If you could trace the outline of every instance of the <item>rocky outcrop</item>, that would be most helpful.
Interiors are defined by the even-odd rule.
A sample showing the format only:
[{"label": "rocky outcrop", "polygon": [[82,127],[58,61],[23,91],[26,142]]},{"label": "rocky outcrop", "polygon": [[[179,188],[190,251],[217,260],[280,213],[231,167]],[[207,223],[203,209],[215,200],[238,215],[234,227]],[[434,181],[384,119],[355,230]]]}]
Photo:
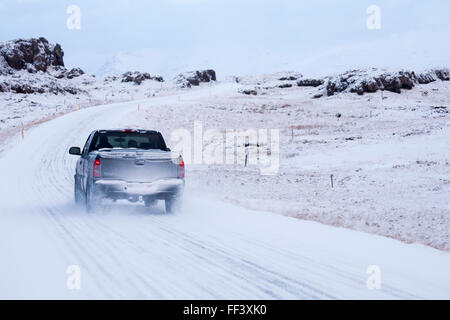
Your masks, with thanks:
[{"label": "rocky outcrop", "polygon": [[277,79],[280,81],[295,81],[302,77],[301,75],[295,76],[297,75],[286,75],[288,76],[283,76]]},{"label": "rocky outcrop", "polygon": [[83,70],[79,68],[74,68],[67,72],[66,75],[67,79],[74,79],[72,78],[78,77],[84,74],[85,74]]},{"label": "rocky outcrop", "polygon": [[49,74],[53,74],[55,78],[60,79],[72,79],[81,76],[85,74],[83,70],[79,68],[74,68],[69,71],[63,67],[52,67],[51,73],[50,71]]},{"label": "rocky outcrop", "polygon": [[0,75],[0,92],[9,92],[23,94],[41,94],[45,93],[60,94],[77,94],[85,91],[78,86],[81,84],[73,84],[70,79],[73,75],[65,78],[65,73],[44,73],[42,74],[38,73],[31,76],[25,71],[21,71],[11,75]]},{"label": "rocky outcrop", "polygon": [[293,86],[292,83],[285,83],[278,85],[278,88],[291,88]]},{"label": "rocky outcrop", "polygon": [[42,38],[20,39],[4,42],[0,44],[0,55],[6,63],[8,68],[3,68],[3,71],[12,71],[4,69],[21,70],[28,70],[31,74],[40,71],[46,72],[50,66],[60,66],[64,67],[64,62],[63,60],[64,52],[59,44],[50,44],[45,38],[41,37]]},{"label": "rocky outcrop", "polygon": [[9,92],[21,94],[41,94],[45,93],[58,94],[77,94],[85,91],[73,85],[62,84],[57,81],[45,81],[49,79],[47,79],[40,81],[24,81],[20,79],[11,79],[11,81],[0,84],[0,92]]},{"label": "rocky outcrop", "polygon": [[163,77],[159,76],[152,76],[148,73],[143,73],[136,71],[132,72],[126,72],[121,75],[114,75],[106,77],[104,81],[107,82],[116,81],[120,81],[124,83],[133,83],[137,85],[140,85],[143,81],[150,80],[156,81],[159,82],[164,82],[164,81]]},{"label": "rocky outcrop", "polygon": [[75,84],[69,80],[85,75],[81,68],[66,69],[63,60],[64,52],[59,44],[50,44],[45,38],[19,39],[0,43],[0,74],[1,92],[8,92],[26,94],[42,93],[65,94],[76,94],[84,91]]},{"label": "rocky outcrop", "polygon": [[123,74],[122,73],[122,78],[121,82],[132,82],[138,85],[140,85],[143,81],[148,80],[154,80],[159,82],[163,82],[164,80],[162,77],[158,76],[152,76],[148,73],[141,73],[137,71],[133,72],[127,72]]},{"label": "rocky outcrop", "polygon": [[[450,73],[449,69],[445,68],[443,69],[436,69],[429,71],[432,73],[429,75],[433,76],[433,73],[439,80],[446,81],[450,81]],[[433,82],[435,80],[433,79],[429,82]],[[424,74],[421,74],[421,76],[424,76]]]},{"label": "rocky outcrop", "polygon": [[216,81],[216,74],[214,70],[210,69],[207,70],[195,71],[183,73],[178,75],[175,79],[177,86],[183,88],[189,88],[192,86],[199,86],[201,82],[202,83],[210,82],[212,81]]},{"label": "rocky outcrop", "polygon": [[298,81],[297,82],[297,86],[302,87],[317,87],[323,84],[325,82],[321,79],[302,79]]},{"label": "rocky outcrop", "polygon": [[243,85],[250,86],[257,85],[263,87],[272,88],[276,88],[280,85],[289,83],[295,86],[295,82],[303,78],[303,75],[300,73],[292,71],[283,71],[279,72],[259,75],[251,75],[239,76],[239,78],[234,77],[235,81],[233,81]]},{"label": "rocky outcrop", "polygon": [[258,93],[256,89],[242,89],[237,92],[247,95],[255,95],[255,97]]},{"label": "rocky outcrop", "polygon": [[317,79],[302,79],[297,82],[297,86],[302,86],[319,87],[320,93],[313,96],[316,98],[323,96],[332,96],[339,93],[349,92],[361,95],[365,93],[373,93],[380,90],[384,90],[397,93],[401,93],[402,89],[410,90],[418,84],[427,84],[439,80],[446,81],[450,81],[450,74],[448,69],[434,69],[421,73],[417,73],[413,71],[389,71],[377,69],[371,69],[369,70],[353,70],[332,77],[328,77]]}]

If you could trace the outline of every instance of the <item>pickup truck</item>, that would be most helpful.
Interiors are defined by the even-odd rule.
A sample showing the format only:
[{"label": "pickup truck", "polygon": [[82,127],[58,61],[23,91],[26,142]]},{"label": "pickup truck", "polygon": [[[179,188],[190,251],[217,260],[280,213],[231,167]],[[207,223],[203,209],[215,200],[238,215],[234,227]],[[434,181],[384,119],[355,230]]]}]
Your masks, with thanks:
[{"label": "pickup truck", "polygon": [[88,212],[92,212],[101,205],[103,199],[120,200],[127,200],[131,202],[141,201],[148,207],[153,206],[157,200],[164,200],[166,213],[170,213],[178,208],[184,187],[185,170],[182,156],[171,151],[167,146],[160,132],[149,130],[123,129],[119,130],[95,130],[89,136],[82,151],[79,147],[70,147],[69,153],[80,157],[76,165],[76,171],[74,177],[74,195],[76,204],[83,204]]}]

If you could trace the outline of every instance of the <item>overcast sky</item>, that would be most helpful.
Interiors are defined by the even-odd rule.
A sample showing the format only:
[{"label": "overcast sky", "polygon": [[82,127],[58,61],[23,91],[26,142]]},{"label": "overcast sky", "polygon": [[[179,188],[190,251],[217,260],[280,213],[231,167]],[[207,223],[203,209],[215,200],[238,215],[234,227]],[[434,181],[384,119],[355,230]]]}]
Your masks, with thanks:
[{"label": "overcast sky", "polygon": [[[316,0],[312,1],[290,0],[116,0],[1,0],[0,5],[0,41],[23,37],[45,36],[50,42],[60,43],[65,51],[65,62],[68,67],[78,66],[92,73],[97,73],[103,70],[133,67],[154,73],[170,74],[184,68],[216,68],[222,75],[271,72],[281,69],[294,68],[303,73],[328,73],[355,66],[414,67],[440,65],[450,66],[450,0],[430,0],[426,1],[410,0]],[[368,5],[377,4],[381,9],[381,30],[369,30],[366,26]],[[81,30],[69,30],[65,24],[69,15],[66,11],[69,5],[78,5],[81,10]]]}]

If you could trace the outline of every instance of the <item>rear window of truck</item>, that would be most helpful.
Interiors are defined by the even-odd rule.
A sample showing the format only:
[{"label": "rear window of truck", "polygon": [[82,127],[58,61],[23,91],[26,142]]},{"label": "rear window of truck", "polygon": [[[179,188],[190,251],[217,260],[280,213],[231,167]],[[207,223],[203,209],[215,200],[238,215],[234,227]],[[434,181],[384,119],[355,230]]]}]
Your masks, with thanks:
[{"label": "rear window of truck", "polygon": [[165,142],[162,136],[159,132],[149,131],[140,132],[136,131],[106,131],[104,132],[97,132],[94,136],[89,151],[93,151],[102,149],[125,148],[123,149],[133,148],[147,150],[155,149],[158,150],[167,150]]}]

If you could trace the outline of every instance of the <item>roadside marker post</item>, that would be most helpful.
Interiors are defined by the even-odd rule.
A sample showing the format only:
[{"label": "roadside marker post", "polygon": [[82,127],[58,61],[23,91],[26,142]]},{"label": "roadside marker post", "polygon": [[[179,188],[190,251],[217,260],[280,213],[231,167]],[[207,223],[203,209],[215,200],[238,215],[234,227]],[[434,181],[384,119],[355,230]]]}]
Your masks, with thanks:
[{"label": "roadside marker post", "polygon": [[137,109],[139,113],[140,110],[140,105],[139,103]]},{"label": "roadside marker post", "polygon": [[24,128],[22,127],[21,132],[21,136],[23,140],[24,138]]}]

